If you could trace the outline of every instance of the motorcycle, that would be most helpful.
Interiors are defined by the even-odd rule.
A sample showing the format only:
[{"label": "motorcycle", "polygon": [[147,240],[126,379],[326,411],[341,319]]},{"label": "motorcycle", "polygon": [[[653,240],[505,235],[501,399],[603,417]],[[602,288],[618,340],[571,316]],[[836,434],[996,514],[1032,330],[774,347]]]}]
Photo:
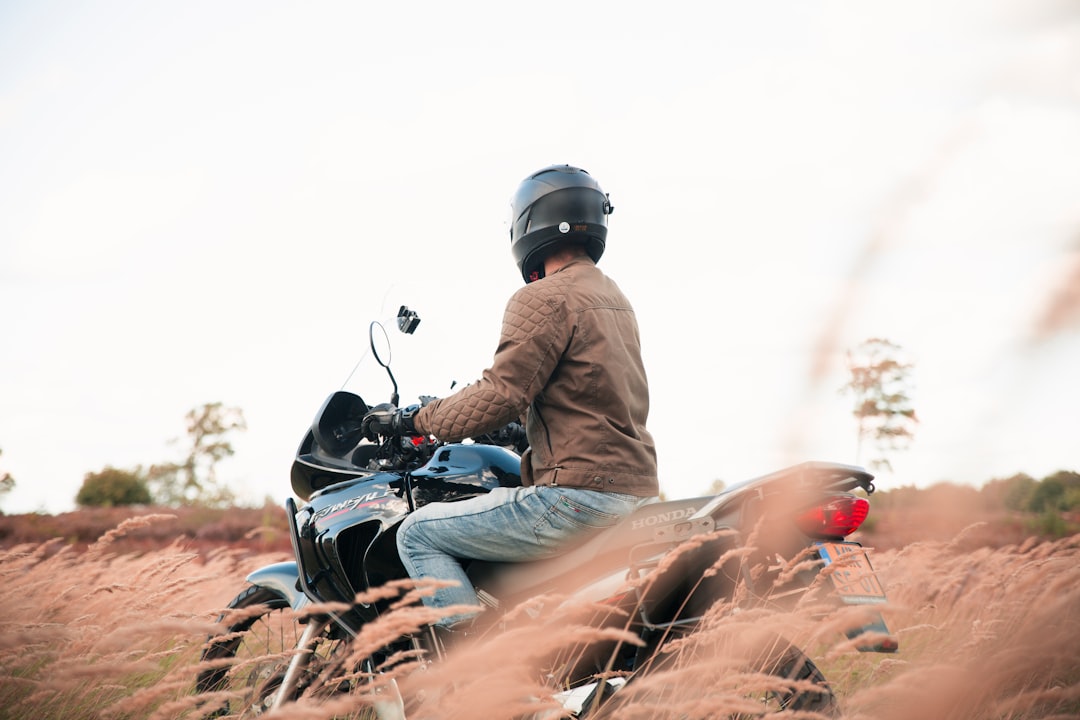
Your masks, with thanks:
[{"label": "motorcycle", "polygon": [[[860,610],[842,629],[860,651],[895,652],[898,646],[877,609],[887,598],[861,544],[847,540],[867,516],[874,477],[861,467],[827,462],[806,462],[737,484],[713,496],[652,502],[554,559],[520,563],[462,562],[496,628],[549,611],[567,614],[576,606],[578,622],[599,632],[538,660],[537,674],[548,686],[555,713],[533,717],[618,718],[619,709],[640,701],[663,705],[648,678],[672,673],[680,663],[678,647],[695,640],[695,652],[714,659],[736,649],[715,633],[716,620],[756,608],[790,610],[824,600],[827,608],[849,605]],[[485,493],[498,486],[520,486],[521,429],[513,425],[470,442],[443,443],[426,436],[364,438],[361,422],[369,407],[359,395],[341,389],[327,397],[300,443],[291,470],[292,489],[301,502],[285,500],[294,559],[256,570],[219,620],[222,629],[205,644],[196,684],[202,717],[250,717],[301,702],[349,699],[354,717],[405,718],[421,700],[401,693],[398,670],[454,660],[432,624],[438,617],[420,614],[410,627],[375,633],[381,619],[421,607],[396,550],[396,529],[407,514],[431,502],[452,502]],[[744,627],[739,636],[753,638],[737,666],[772,679],[752,700],[761,713],[800,710],[835,716],[838,705],[827,680],[806,653],[781,635]],[[399,405],[398,385],[389,364],[389,340],[382,322],[369,327],[370,352],[390,378],[392,405]],[[420,322],[416,313],[403,306],[395,318],[399,330],[410,335]]]}]

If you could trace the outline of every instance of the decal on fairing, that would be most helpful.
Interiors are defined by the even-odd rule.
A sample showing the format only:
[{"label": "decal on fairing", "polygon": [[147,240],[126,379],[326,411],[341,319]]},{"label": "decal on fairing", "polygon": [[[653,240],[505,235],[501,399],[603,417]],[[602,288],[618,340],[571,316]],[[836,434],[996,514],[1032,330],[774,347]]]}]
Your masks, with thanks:
[{"label": "decal on fairing", "polygon": [[311,522],[317,524],[330,519],[335,516],[355,510],[362,507],[366,507],[383,503],[396,494],[391,489],[381,491],[375,491],[340,502],[317,511],[313,516]]}]

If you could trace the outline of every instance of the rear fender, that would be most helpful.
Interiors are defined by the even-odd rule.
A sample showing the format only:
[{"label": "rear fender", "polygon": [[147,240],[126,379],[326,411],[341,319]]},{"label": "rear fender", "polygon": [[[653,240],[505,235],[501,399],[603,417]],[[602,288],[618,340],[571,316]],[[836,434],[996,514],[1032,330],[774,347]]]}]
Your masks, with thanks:
[{"label": "rear fender", "polygon": [[298,610],[310,602],[309,598],[299,589],[299,573],[297,564],[293,562],[281,562],[258,569],[247,576],[246,580],[251,584],[266,588],[278,593],[287,600],[294,610]]}]

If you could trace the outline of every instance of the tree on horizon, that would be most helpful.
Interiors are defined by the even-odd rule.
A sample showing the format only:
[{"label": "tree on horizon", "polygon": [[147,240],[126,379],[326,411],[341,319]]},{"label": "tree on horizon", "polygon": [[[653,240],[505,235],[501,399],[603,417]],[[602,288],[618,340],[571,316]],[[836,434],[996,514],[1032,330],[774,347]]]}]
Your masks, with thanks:
[{"label": "tree on horizon", "polygon": [[869,461],[870,466],[892,470],[887,454],[893,450],[907,449],[914,437],[914,430],[918,420],[910,396],[912,364],[901,360],[902,347],[882,338],[869,338],[853,350],[847,351],[847,363],[851,379],[841,388],[841,393],[854,395],[853,414],[857,422],[856,464],[861,463],[865,439],[871,440],[878,454]]},{"label": "tree on horizon", "polygon": [[226,437],[232,432],[246,430],[246,422],[241,408],[223,406],[222,402],[213,402],[191,409],[186,415],[187,440],[189,445],[182,461],[151,466],[148,472],[148,481],[157,502],[167,505],[201,504],[220,507],[232,504],[235,495],[217,481],[216,467],[219,462],[235,453],[232,444]]}]

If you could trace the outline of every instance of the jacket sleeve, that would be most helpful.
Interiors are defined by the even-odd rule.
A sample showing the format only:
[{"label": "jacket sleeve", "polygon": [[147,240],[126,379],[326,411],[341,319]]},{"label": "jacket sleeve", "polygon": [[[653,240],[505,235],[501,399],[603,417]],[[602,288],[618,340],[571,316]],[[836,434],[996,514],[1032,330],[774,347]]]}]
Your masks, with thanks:
[{"label": "jacket sleeve", "polygon": [[454,442],[495,430],[520,418],[539,392],[543,389],[569,343],[569,327],[562,304],[545,297],[539,282],[523,287],[510,298],[504,313],[501,336],[491,367],[485,370],[478,381],[445,398],[434,401],[419,411],[414,419],[416,429],[446,442]]}]

